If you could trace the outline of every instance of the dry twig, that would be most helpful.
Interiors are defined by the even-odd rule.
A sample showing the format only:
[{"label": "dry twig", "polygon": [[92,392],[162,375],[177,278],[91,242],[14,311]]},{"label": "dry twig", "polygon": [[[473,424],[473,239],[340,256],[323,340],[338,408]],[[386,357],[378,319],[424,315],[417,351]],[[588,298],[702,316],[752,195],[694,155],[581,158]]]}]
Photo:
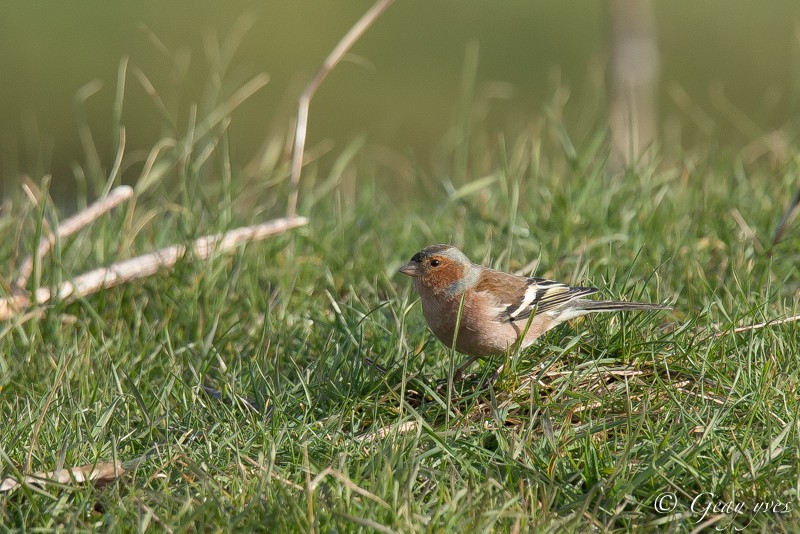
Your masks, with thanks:
[{"label": "dry twig", "polygon": [[[82,228],[90,224],[102,215],[132,197],[134,191],[130,186],[125,185],[114,188],[108,195],[92,204],[82,211],[63,221],[58,227],[57,234],[57,239],[63,239],[75,233]],[[33,270],[34,257],[42,258],[50,251],[56,240],[56,236],[51,233],[41,239],[38,245],[36,255],[32,254],[25,259],[20,267],[20,272],[14,286],[19,289],[24,288]]]},{"label": "dry twig", "polygon": [[[150,253],[116,263],[110,266],[89,271],[59,285],[56,294],[60,300],[72,300],[92,294],[100,290],[152,275],[161,270],[171,268],[187,251],[188,247],[184,245],[174,245]],[[191,246],[192,253],[199,259],[207,259],[213,252],[222,253],[230,251],[241,243],[261,240],[267,237],[307,224],[308,220],[303,217],[288,217],[252,226],[238,228],[225,233],[207,236],[197,239]],[[43,287],[36,290],[31,297],[21,293],[0,300],[0,320],[5,320],[13,316],[18,310],[34,305],[46,304],[53,296],[50,288]]]},{"label": "dry twig", "polygon": [[90,483],[98,487],[105,485],[134,470],[145,461],[152,457],[156,448],[142,455],[129,460],[123,461],[99,462],[71,468],[60,469],[23,476],[18,479],[13,477],[0,478],[0,493],[13,491],[23,486],[42,488],[50,484],[65,485]]},{"label": "dry twig", "polygon": [[316,92],[326,77],[341,60],[351,47],[387,8],[392,4],[393,0],[378,0],[351,28],[327,57],[322,66],[306,87],[300,97],[298,107],[291,172],[291,190],[287,206],[287,216],[293,217],[296,213],[299,183],[303,161],[310,103]]},{"label": "dry twig", "polygon": [[730,331],[723,331],[710,336],[715,339],[723,336],[729,333],[739,333],[747,331],[756,330],[771,326],[775,326],[796,321],[800,321],[800,315],[796,315],[791,317],[787,317],[782,319],[773,320],[761,323],[739,327],[737,327]]},{"label": "dry twig", "polygon": [[41,487],[48,484],[56,484],[65,485],[75,483],[80,484],[90,482],[97,486],[107,484],[127,472],[121,462],[103,462],[105,463],[90,464],[78,467],[38,473],[22,477],[21,481],[11,477],[0,480],[0,493],[12,491],[24,485]]}]

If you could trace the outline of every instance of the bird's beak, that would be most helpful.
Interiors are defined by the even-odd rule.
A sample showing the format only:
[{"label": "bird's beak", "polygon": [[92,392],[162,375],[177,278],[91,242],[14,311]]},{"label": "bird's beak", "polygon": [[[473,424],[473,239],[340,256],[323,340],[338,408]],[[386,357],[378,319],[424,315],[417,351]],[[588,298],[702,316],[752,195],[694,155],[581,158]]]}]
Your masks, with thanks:
[{"label": "bird's beak", "polygon": [[421,275],[420,268],[420,264],[416,262],[410,261],[403,266],[397,271],[399,272],[412,277],[417,277]]}]

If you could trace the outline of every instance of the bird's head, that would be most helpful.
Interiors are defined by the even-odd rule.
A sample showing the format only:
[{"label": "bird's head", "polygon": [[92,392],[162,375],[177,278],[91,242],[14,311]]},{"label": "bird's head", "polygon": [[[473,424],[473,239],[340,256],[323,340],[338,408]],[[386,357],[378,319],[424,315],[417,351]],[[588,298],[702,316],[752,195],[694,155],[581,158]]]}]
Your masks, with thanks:
[{"label": "bird's head", "polygon": [[445,292],[453,294],[463,292],[468,283],[474,283],[480,268],[474,265],[459,249],[450,245],[441,244],[426,247],[418,252],[405,264],[398,271],[412,277],[417,291],[424,290],[436,293]]}]

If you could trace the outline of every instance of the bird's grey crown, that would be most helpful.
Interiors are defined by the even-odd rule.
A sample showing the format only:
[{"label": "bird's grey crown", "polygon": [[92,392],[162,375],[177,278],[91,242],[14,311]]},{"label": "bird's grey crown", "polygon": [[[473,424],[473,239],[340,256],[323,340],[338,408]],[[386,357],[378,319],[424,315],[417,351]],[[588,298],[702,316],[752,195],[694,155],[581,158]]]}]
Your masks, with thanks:
[{"label": "bird's grey crown", "polygon": [[421,250],[411,257],[411,261],[418,263],[429,257],[436,255],[443,256],[452,259],[461,263],[471,263],[464,253],[451,245],[443,244],[429,246]]}]

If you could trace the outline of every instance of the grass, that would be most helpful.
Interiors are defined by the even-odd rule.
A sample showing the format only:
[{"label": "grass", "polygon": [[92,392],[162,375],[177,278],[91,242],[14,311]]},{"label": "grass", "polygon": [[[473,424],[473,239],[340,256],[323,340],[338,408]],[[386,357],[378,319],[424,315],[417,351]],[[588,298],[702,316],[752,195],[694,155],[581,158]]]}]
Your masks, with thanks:
[{"label": "grass", "polygon": [[[130,472],[103,487],[75,484],[24,488],[0,495],[0,523],[9,529],[220,531],[395,531],[690,530],[699,526],[791,530],[800,520],[798,442],[800,323],[792,322],[733,333],[733,328],[799,314],[798,231],[768,254],[768,238],[795,186],[796,157],[777,171],[765,158],[747,163],[723,154],[642,163],[622,172],[611,166],[608,134],[596,125],[574,145],[560,124],[549,119],[513,140],[492,136],[475,123],[454,147],[442,148],[439,176],[380,167],[359,144],[344,149],[329,175],[314,163],[306,169],[298,212],[311,218],[309,226],[204,262],[188,257],[168,272],[0,324],[0,471],[5,477],[105,461],[144,458]],[[158,143],[141,173],[136,201],[54,248],[28,286],[47,285],[119,258],[280,215],[287,196],[288,160],[280,155],[265,159],[255,174],[231,159],[226,132],[229,109],[221,93],[220,103]],[[598,316],[563,325],[508,363],[493,388],[478,385],[503,359],[475,364],[476,379],[437,385],[454,368],[450,353],[428,331],[409,281],[395,271],[414,251],[435,242],[454,242],[480,263],[600,287],[606,297],[672,303],[676,312]],[[44,200],[39,207],[20,197],[2,211],[0,261],[10,269],[1,283],[8,290],[13,266],[32,248],[46,218],[52,225],[63,213]],[[136,174],[94,163],[77,172],[89,196]],[[736,512],[705,506],[730,502],[744,506]],[[206,393],[204,385],[222,392],[223,400]]]}]

